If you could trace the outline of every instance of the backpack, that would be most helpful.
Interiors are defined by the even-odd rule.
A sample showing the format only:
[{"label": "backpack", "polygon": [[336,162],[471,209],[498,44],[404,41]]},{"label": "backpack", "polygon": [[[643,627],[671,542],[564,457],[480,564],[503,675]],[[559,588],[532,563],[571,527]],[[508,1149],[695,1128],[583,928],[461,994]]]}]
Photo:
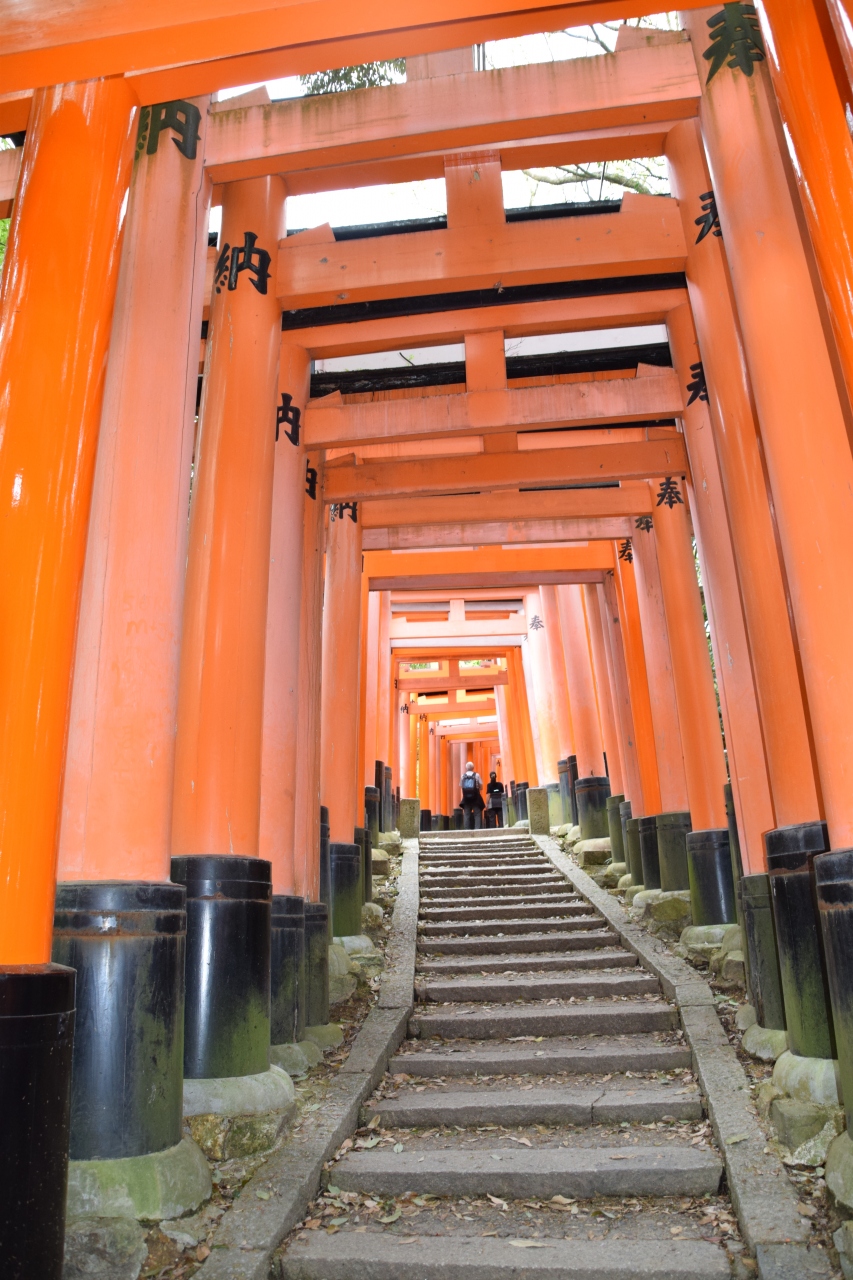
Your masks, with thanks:
[{"label": "backpack", "polygon": [[476,774],[465,774],[462,779],[461,788],[464,797],[471,797],[479,793],[479,788],[477,785]]}]

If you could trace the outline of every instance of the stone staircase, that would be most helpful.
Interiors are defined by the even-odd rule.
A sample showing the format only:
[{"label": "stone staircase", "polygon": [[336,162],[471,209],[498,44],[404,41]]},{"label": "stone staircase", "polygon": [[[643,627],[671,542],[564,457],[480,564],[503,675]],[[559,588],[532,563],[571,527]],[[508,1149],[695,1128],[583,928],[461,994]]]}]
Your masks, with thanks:
[{"label": "stone staircase", "polygon": [[363,1128],[329,1175],[344,1212],[329,1229],[301,1232],[283,1256],[281,1275],[289,1280],[494,1280],[547,1277],[585,1280],[716,1280],[750,1274],[741,1268],[736,1230],[720,1187],[723,1165],[710,1137],[675,1008],[662,997],[657,979],[641,967],[597,913],[568,885],[529,836],[511,831],[427,834],[420,839],[420,907],[415,1009],[406,1042],[390,1063],[385,1079],[362,1113]]}]

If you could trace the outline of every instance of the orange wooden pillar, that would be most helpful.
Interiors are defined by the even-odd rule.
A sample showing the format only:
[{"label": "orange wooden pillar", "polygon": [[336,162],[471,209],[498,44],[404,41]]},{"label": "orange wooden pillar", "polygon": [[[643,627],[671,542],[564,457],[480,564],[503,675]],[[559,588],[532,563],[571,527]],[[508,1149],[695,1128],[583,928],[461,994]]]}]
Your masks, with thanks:
[{"label": "orange wooden pillar", "polygon": [[328,532],[323,619],[321,720],[321,797],[330,814],[330,837],[333,842],[351,842],[363,808],[359,802],[358,755],[361,582],[362,577],[361,552],[362,532],[356,505],[347,509],[331,506]]},{"label": "orange wooden pillar", "polygon": [[[672,481],[682,501],[664,502],[655,509],[654,523],[662,589],[669,633],[676,696],[682,740],[689,806],[694,830],[726,826],[723,786],[727,780],[713,678],[692,548],[691,533],[681,492],[683,480]],[[656,500],[659,493],[659,484],[651,484],[650,489]]]},{"label": "orange wooden pillar", "polygon": [[444,815],[449,815],[449,773],[448,746],[446,737],[442,735],[439,740],[439,760],[440,768],[439,772],[440,784],[439,788],[440,794],[440,805],[439,812]]},{"label": "orange wooden pillar", "polygon": [[410,771],[410,765],[409,697],[408,693],[404,691],[398,691],[396,695],[397,721],[397,751],[394,764],[395,770],[395,775],[399,781],[401,797],[410,795],[408,790]]},{"label": "orange wooden pillar", "polygon": [[[756,872],[764,869],[763,833],[775,825],[760,716],[739,588],[708,405],[699,397],[686,407],[683,419],[693,482],[689,492],[704,589],[704,596],[714,654],[718,689],[725,732],[729,772],[740,838],[741,853],[747,868]],[[684,304],[669,314],[667,321],[671,352],[682,384],[686,387],[699,356],[689,304]]]},{"label": "orange wooden pillar", "polygon": [[571,694],[574,745],[579,776],[604,776],[603,749],[581,586],[576,584],[555,587],[561,625],[562,645]]},{"label": "orange wooden pillar", "polygon": [[606,753],[612,794],[625,794],[622,754],[615,716],[614,701],[602,626],[598,587],[593,584],[584,584],[582,589],[584,610],[596,691],[596,697],[603,747]]},{"label": "orange wooden pillar", "polygon": [[559,758],[565,759],[575,752],[572,703],[567,677],[567,662],[565,652],[565,639],[561,627],[561,614],[557,599],[558,588],[552,585],[543,585],[538,588],[544,626],[544,634],[547,646],[551,681],[550,687],[558,742]]},{"label": "orange wooden pillar", "polygon": [[418,713],[418,758],[417,791],[421,809],[430,809],[430,776],[429,753],[430,738],[429,733],[429,723],[424,713]]},{"label": "orange wooden pillar", "polygon": [[78,615],[111,322],[119,268],[123,205],[130,177],[136,97],[121,78],[35,89],[0,295],[0,577],[0,984],[3,996],[4,1045],[17,1046],[0,1054],[0,1087],[16,1109],[15,1122],[5,1125],[3,1159],[5,1192],[0,1242],[5,1272],[56,1280],[62,1274],[68,1149],[68,1127],[54,1120],[69,1112],[76,979],[71,969],[50,966],[62,781]]},{"label": "orange wooden pillar", "polygon": [[362,787],[375,786],[375,762],[379,758],[377,740],[377,699],[373,695],[373,682],[370,673],[376,673],[378,667],[380,596],[379,592],[367,592],[367,622],[362,657],[365,687],[367,691],[360,720],[360,728],[363,744],[361,749],[362,767]]},{"label": "orange wooden pillar", "polygon": [[281,346],[279,381],[279,421],[275,449],[265,665],[263,734],[261,769],[260,854],[273,865],[273,892],[278,895],[295,893],[294,842],[296,805],[302,801],[297,792],[297,764],[300,615],[303,561],[302,548],[305,502],[305,451],[298,442],[302,416],[310,394],[310,360],[304,348],[285,343]]},{"label": "orange wooden pillar", "polygon": [[528,630],[526,642],[528,681],[528,694],[531,716],[535,718],[534,743],[538,733],[539,753],[536,758],[540,785],[558,781],[557,763],[560,756],[556,711],[551,697],[550,682],[550,662],[539,592],[525,592],[525,607]]},{"label": "orange wooden pillar", "polygon": [[302,560],[299,647],[299,679],[297,705],[297,752],[296,785],[297,802],[294,818],[294,886],[296,894],[319,902],[320,876],[320,824],[322,636],[325,539],[324,505],[322,500],[323,456],[309,453],[306,457],[306,497],[303,514]]},{"label": "orange wooden pillar", "polygon": [[190,527],[178,706],[172,852],[176,856],[200,854],[258,856],[264,673],[281,313],[272,287],[286,191],[280,177],[266,177],[228,184],[224,191],[221,242],[233,246],[216,282],[211,309],[208,364],[201,409]]},{"label": "orange wooden pillar", "polygon": [[501,779],[506,786],[510,779],[516,779],[513,746],[509,723],[506,685],[496,685],[495,692],[499,739],[502,766],[501,771]]},{"label": "orange wooden pillar", "polygon": [[638,602],[632,563],[618,557],[618,547],[614,544],[614,565],[613,590],[622,626],[621,634],[630,696],[638,767],[640,775],[646,815],[660,812],[661,805],[656,748]]},{"label": "orange wooden pillar", "polygon": [[405,794],[409,798],[419,797],[418,780],[419,721],[417,711],[417,703],[409,701],[408,717],[409,751],[409,769]]},{"label": "orange wooden pillar", "polygon": [[614,579],[607,576],[603,584],[597,588],[599,612],[617,723],[623,771],[623,790],[627,800],[631,800],[634,816],[640,816],[647,812],[638,755],[630,689],[623,642],[623,633]]},{"label": "orange wooden pillar", "polygon": [[711,185],[696,121],[685,121],[668,132],[666,151],[674,193],[680,201],[688,246],[688,287],[702,355],[702,366],[746,623],[776,824],[785,825],[807,820],[820,809],[797,652],[761,456],[751,388],[732,299],[728,268],[721,238],[711,233],[696,241],[694,212]]},{"label": "orange wooden pillar", "polygon": [[376,759],[393,768],[390,728],[391,702],[391,659],[390,636],[391,612],[390,591],[379,592],[378,640],[376,665],[370,678],[371,688],[375,690],[376,716]]},{"label": "orange wooden pillar", "polygon": [[[125,80],[113,79],[36,90],[33,100],[0,297],[0,511],[0,575],[3,603],[0,655],[0,964],[41,964],[50,960],[61,791],[76,631],[111,320],[118,274],[122,203],[127,193],[133,147],[132,128],[136,98]],[[56,216],[63,209],[62,235],[57,235]]]},{"label": "orange wooden pillar", "polygon": [[827,23],[827,9],[835,11],[835,29],[842,54],[850,52],[853,29],[849,7],[845,14],[840,0],[765,0],[760,13],[767,33],[767,63],[782,116],[800,190],[803,209],[828,307],[849,397],[853,398],[853,147],[847,116],[850,94],[839,93],[832,28]]},{"label": "orange wooden pillar", "polygon": [[187,547],[187,514],[195,425],[198,343],[203,309],[210,186],[202,168],[207,99],[200,102],[198,126],[182,148],[172,145],[170,129],[165,130],[151,154],[143,150],[134,163],[107,368],[81,599],[63,789],[59,857],[59,880],[169,881],[178,661]]},{"label": "orange wooden pillar", "polygon": [[678,812],[687,810],[688,802],[681,736],[672,670],[670,650],[653,527],[647,530],[639,529],[632,539],[633,564],[641,622],[654,730],[662,808],[664,812]]},{"label": "orange wooden pillar", "polygon": [[[853,464],[847,431],[777,136],[774,106],[766,68],[759,62],[750,77],[725,65],[703,88],[700,117],[760,424],[796,627],[830,839],[835,848],[853,844],[853,675],[848,640],[853,612],[848,548],[853,544]],[[686,16],[698,65],[707,44],[709,9]]]}]

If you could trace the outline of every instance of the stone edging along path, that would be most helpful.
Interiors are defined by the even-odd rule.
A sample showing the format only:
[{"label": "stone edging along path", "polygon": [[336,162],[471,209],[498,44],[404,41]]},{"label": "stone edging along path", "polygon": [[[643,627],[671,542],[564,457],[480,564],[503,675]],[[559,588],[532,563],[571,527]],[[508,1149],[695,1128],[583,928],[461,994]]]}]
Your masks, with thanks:
[{"label": "stone edging along path", "polygon": [[198,1280],[268,1280],[273,1253],[284,1238],[304,1216],[307,1207],[317,1194],[324,1165],[358,1126],[360,1107],[375,1090],[393,1053],[402,1044],[413,1007],[418,901],[418,840],[406,840],[382,979],[378,999],[358,1033],[346,1061],[332,1081],[322,1105],[302,1132],[292,1133],[251,1178],[221,1220],[208,1258],[195,1274]]},{"label": "stone edging along path", "polygon": [[710,985],[683,960],[668,953],[659,941],[631,922],[624,908],[582,871],[552,837],[532,837],[555,867],[598,909],[622,940],[659,979],[665,995],[677,1004],[686,1040],[692,1052],[695,1073],[701,1085],[715,1137],[725,1162],[728,1189],[746,1245],[756,1256],[759,1280],[823,1280],[833,1274],[827,1257],[820,1251],[808,1248],[809,1224],[797,1213],[797,1196],[778,1157],[765,1148],[766,1139],[752,1109],[748,1079],[718,1019]]}]

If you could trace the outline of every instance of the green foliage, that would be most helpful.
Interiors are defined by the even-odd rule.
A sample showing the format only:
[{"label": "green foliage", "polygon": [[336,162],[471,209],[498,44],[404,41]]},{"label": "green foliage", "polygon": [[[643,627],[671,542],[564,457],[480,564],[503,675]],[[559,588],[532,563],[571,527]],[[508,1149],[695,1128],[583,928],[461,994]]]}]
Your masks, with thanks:
[{"label": "green foliage", "polygon": [[301,76],[300,80],[307,95],[315,95],[349,91],[356,89],[378,87],[402,82],[405,77],[405,58],[391,61],[371,63],[347,67]]},{"label": "green foliage", "polygon": [[7,246],[10,223],[10,218],[0,219],[0,271],[2,271]]}]

